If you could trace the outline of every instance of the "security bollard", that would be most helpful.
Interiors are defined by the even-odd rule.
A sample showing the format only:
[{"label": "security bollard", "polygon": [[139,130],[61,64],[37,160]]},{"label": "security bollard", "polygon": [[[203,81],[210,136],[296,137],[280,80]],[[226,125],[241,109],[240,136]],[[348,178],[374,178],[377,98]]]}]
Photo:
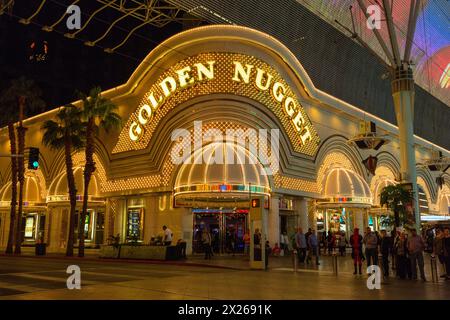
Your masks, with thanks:
[{"label": "security bollard", "polygon": [[293,268],[294,272],[297,272],[298,266],[297,254],[297,250],[293,250]]},{"label": "security bollard", "polygon": [[332,258],[332,263],[333,273],[336,277],[338,274],[338,260],[337,262],[338,257],[337,257],[336,253],[333,253]]},{"label": "security bollard", "polygon": [[434,283],[438,283],[439,281],[438,273],[437,268],[436,257],[433,255],[432,254],[430,261],[431,265],[432,281]]}]

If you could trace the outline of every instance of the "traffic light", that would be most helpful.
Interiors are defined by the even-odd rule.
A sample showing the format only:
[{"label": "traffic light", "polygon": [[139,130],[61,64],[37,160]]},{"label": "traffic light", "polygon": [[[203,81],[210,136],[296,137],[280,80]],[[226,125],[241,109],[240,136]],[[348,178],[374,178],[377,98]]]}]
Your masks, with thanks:
[{"label": "traffic light", "polygon": [[37,170],[39,167],[39,154],[40,156],[39,148],[31,147],[29,149],[29,154],[28,169],[33,170]]}]

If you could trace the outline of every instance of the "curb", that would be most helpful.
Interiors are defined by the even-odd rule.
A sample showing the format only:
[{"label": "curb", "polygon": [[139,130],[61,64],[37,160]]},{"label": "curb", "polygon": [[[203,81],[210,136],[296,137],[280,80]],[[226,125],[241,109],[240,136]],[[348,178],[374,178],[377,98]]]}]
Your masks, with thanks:
[{"label": "curb", "polygon": [[43,259],[52,260],[74,260],[92,262],[121,263],[153,264],[162,265],[188,266],[197,267],[202,267],[220,269],[236,270],[240,271],[248,269],[243,268],[239,268],[226,266],[205,264],[193,262],[193,263],[188,262],[184,262],[161,260],[129,259],[115,259],[92,257],[83,257],[83,258],[75,256],[71,257],[61,256],[44,256],[24,255],[4,254],[0,254],[0,257],[19,258]]}]

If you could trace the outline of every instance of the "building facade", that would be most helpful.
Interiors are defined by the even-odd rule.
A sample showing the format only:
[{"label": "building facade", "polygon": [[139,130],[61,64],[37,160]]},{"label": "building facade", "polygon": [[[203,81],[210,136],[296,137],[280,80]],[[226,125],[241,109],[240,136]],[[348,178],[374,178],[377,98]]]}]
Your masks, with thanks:
[{"label": "building facade", "polygon": [[[111,99],[118,107],[125,124],[120,131],[100,134],[96,142],[95,160],[97,169],[89,186],[88,215],[84,224],[87,246],[95,248],[105,243],[110,236],[119,234],[122,242],[137,241],[148,243],[162,233],[162,225],[168,226],[174,234],[174,240],[186,240],[189,253],[200,251],[198,233],[205,227],[213,232],[215,251],[225,252],[230,238],[234,235],[240,243],[248,227],[249,199],[253,194],[263,198],[267,213],[267,238],[272,245],[280,241],[280,232],[294,233],[296,228],[350,232],[356,227],[387,228],[386,213],[379,203],[379,195],[382,188],[399,180],[399,146],[396,126],[316,88],[298,59],[280,42],[267,34],[245,27],[222,25],[213,25],[189,30],[176,35],[163,42],[148,55],[124,85],[103,92],[104,96]],[[63,152],[52,151],[41,144],[43,132],[40,127],[45,120],[54,118],[57,109],[25,120],[27,145],[39,147],[41,154],[39,170],[26,172],[23,221],[24,244],[32,244],[40,240],[48,244],[48,252],[64,252],[68,237],[69,203]],[[437,174],[424,167],[418,167],[418,182],[420,186],[424,221],[428,215],[448,219],[450,204],[450,180],[447,175],[441,187],[436,184]],[[9,159],[0,157],[0,248],[6,247],[8,235],[11,186]],[[362,120],[376,123],[378,134],[388,137],[391,142],[376,150],[361,150],[349,144],[348,140],[357,134]],[[82,209],[84,153],[75,153],[73,157],[78,200],[77,213]],[[430,159],[433,150],[438,150],[448,157],[448,150],[416,136],[416,159]],[[374,175],[367,170],[362,161],[370,156],[377,156],[378,163]],[[1,129],[0,148],[2,153],[9,153],[9,142],[6,129]],[[260,145],[267,139],[269,152],[263,154],[249,146]],[[230,164],[204,160],[219,159],[219,155],[236,161]],[[216,137],[225,137],[232,132],[237,143]]]}]

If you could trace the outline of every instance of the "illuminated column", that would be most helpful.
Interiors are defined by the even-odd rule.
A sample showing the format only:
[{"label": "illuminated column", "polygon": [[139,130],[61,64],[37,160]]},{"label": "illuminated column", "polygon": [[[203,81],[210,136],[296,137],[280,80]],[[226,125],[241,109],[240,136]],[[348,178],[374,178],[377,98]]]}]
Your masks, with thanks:
[{"label": "illuminated column", "polygon": [[300,199],[296,199],[295,202],[295,210],[296,214],[298,217],[298,227],[301,227],[305,233],[309,227],[308,210],[308,206],[307,201],[304,197]]},{"label": "illuminated column", "polygon": [[117,210],[116,214],[114,218],[114,235],[120,234],[120,243],[125,242],[126,234],[126,225],[127,213],[126,202],[125,198],[122,198],[117,200]]},{"label": "illuminated column", "polygon": [[399,130],[400,160],[401,177],[402,183],[411,183],[414,197],[414,208],[416,228],[420,231],[420,217],[418,200],[416,164],[414,150],[414,129],[413,125],[414,115],[414,83],[412,69],[408,66],[408,68],[401,67],[396,70],[395,78],[392,82],[392,92],[397,122]]},{"label": "illuminated column", "polygon": [[354,227],[359,228],[359,231],[362,236],[364,233],[364,211],[360,209],[355,209],[354,212]]},{"label": "illuminated column", "polygon": [[317,223],[316,212],[316,208],[314,200],[310,200],[312,201],[308,201],[308,226],[313,229],[317,231]]},{"label": "illuminated column", "polygon": [[279,204],[279,195],[274,194],[271,198],[270,208],[268,220],[268,239],[271,246],[274,246],[275,243],[280,243],[280,227]]}]

